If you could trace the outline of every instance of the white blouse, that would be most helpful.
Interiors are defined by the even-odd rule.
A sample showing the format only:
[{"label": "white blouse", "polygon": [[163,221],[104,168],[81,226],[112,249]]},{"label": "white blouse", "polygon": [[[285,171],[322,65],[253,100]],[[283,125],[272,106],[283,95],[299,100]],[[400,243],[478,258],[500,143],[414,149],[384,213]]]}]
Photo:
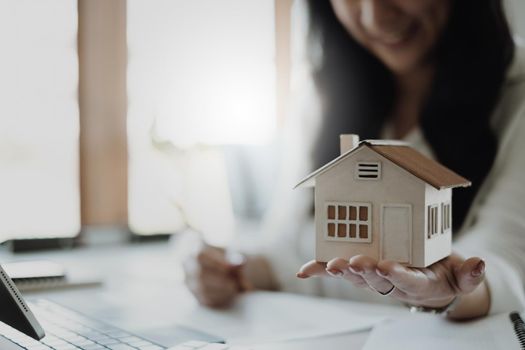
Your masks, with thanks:
[{"label": "white blouse", "polygon": [[[498,137],[499,145],[495,163],[473,202],[462,229],[454,234],[453,250],[465,257],[478,256],[486,261],[486,277],[491,293],[491,313],[525,309],[524,287],[525,283],[525,50],[518,47],[514,61],[508,72],[500,101],[493,115],[492,123]],[[348,281],[331,278],[312,278],[305,280],[296,278],[295,274],[302,264],[314,258],[315,229],[311,209],[313,201],[313,192],[305,189],[292,190],[293,186],[313,169],[309,158],[320,122],[319,103],[312,104],[315,98],[313,83],[303,75],[303,79],[295,77],[294,86],[308,87],[310,94],[303,94],[304,98],[296,102],[297,106],[285,133],[286,146],[282,161],[282,174],[273,206],[268,215],[264,229],[265,242],[263,252],[268,258],[278,281],[284,291],[294,292],[380,303],[399,303],[394,300],[363,289],[356,288]],[[420,130],[416,129],[405,138],[415,148],[432,158],[432,152]]]}]

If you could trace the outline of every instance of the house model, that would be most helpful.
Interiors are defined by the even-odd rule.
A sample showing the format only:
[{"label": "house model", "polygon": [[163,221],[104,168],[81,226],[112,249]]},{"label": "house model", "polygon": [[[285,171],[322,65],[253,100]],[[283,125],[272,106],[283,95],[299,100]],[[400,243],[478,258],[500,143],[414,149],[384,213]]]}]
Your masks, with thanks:
[{"label": "house model", "polygon": [[442,165],[418,152],[404,142],[384,140],[368,140],[360,142],[358,135],[341,135],[341,155],[302,180],[296,187],[315,187],[316,261],[325,262],[337,257],[348,259],[354,255],[363,254],[381,260],[391,260],[415,267],[426,267],[451,254],[452,214],[452,189],[456,187],[469,187],[471,182]]}]

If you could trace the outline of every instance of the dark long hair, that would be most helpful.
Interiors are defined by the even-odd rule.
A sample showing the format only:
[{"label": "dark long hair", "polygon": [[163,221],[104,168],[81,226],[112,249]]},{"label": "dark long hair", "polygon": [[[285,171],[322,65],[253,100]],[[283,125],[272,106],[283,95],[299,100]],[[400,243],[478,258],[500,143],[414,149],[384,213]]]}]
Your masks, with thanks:
[{"label": "dark long hair", "polygon": [[[451,0],[451,11],[446,28],[434,50],[437,68],[431,91],[420,116],[420,124],[423,134],[441,163],[472,181],[472,187],[454,192],[453,220],[455,229],[460,227],[475,196],[491,168],[497,151],[497,140],[490,124],[491,115],[499,99],[500,91],[505,79],[507,69],[514,55],[514,43],[500,0]],[[323,105],[323,122],[313,156],[315,166],[321,166],[339,154],[338,135],[344,133],[357,133],[363,138],[378,138],[381,129],[392,108],[396,91],[392,73],[374,56],[357,43],[338,21],[328,0],[308,0],[310,20],[310,45],[314,79]],[[321,47],[321,61],[317,58]]]}]

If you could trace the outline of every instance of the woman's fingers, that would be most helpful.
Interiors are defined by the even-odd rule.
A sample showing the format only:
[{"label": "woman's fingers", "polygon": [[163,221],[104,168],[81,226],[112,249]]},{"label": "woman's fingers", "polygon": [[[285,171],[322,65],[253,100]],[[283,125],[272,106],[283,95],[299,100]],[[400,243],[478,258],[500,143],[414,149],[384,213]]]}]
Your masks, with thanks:
[{"label": "woman's fingers", "polygon": [[203,268],[225,273],[231,270],[232,267],[227,260],[224,252],[216,248],[209,247],[205,249],[198,253],[196,258],[198,262]]},{"label": "woman's fingers", "polygon": [[358,287],[363,288],[368,288],[368,285],[364,279],[360,275],[353,272],[349,270],[349,261],[341,258],[335,258],[328,262],[326,267],[326,271],[333,277],[339,278],[343,278],[351,282]]},{"label": "woman's fingers", "polygon": [[358,255],[351,258],[349,262],[350,271],[361,276],[370,288],[382,294],[385,294],[391,291],[394,285],[388,280],[381,276],[377,274],[377,260],[367,256],[362,255]]},{"label": "woman's fingers", "polygon": [[[372,288],[383,293],[387,292],[392,288],[392,284],[375,274],[375,260],[361,255],[361,258],[356,260],[359,271],[362,268],[363,273],[357,273],[351,270],[351,263],[345,259],[337,258],[333,259],[327,263],[323,263],[313,260],[302,266],[297,274],[297,277],[302,278],[306,278],[314,276],[330,276],[339,278],[343,278],[351,282],[358,287],[363,288]],[[366,280],[365,276],[368,276],[369,281]],[[366,265],[366,270],[363,266]]]},{"label": "woman's fingers", "polygon": [[219,248],[203,245],[198,253],[193,255],[184,261],[185,278],[186,284],[201,304],[213,307],[223,307],[229,305],[242,290],[246,289],[243,287],[242,264],[229,262],[224,250]]},{"label": "woman's fingers", "polygon": [[190,289],[197,298],[201,304],[213,307],[222,307],[230,304],[238,293],[237,281],[230,276],[230,274],[221,273],[213,270],[202,268],[200,271],[187,277],[187,284]]},{"label": "woman's fingers", "polygon": [[296,276],[300,278],[307,278],[315,276],[327,276],[329,275],[326,270],[326,263],[316,262],[318,261],[312,260],[302,266]]},{"label": "woman's fingers", "polygon": [[233,295],[237,293],[235,281],[225,276],[217,275],[209,273],[205,273],[202,279],[202,287],[205,292],[210,295]]},{"label": "woman's fingers", "polygon": [[376,261],[372,258],[361,255],[353,257],[350,261],[339,258],[333,259],[327,263],[323,263],[313,260],[303,265],[297,274],[298,278],[306,278],[316,276],[330,276],[343,278],[353,283],[357,286],[363,288],[371,288],[381,293],[386,293],[392,289],[392,283],[376,274]]},{"label": "woman's fingers", "polygon": [[314,276],[329,276],[343,278],[362,288],[368,288],[380,293],[385,293],[399,300],[417,305],[440,306],[448,304],[455,295],[471,293],[483,282],[485,271],[485,263],[479,258],[472,258],[465,260],[455,254],[426,268],[411,268],[393,261],[382,261],[378,262],[373,258],[362,255],[352,257],[349,261],[337,257],[326,264],[313,260],[302,266],[297,276],[303,278]]},{"label": "woman's fingers", "polygon": [[397,289],[410,295],[415,295],[419,297],[425,297],[427,293],[430,282],[429,277],[421,270],[408,268],[396,262],[390,261],[380,261],[377,265],[377,274],[391,282]]},{"label": "woman's fingers", "polygon": [[485,265],[484,261],[477,257],[473,257],[466,260],[454,271],[457,287],[461,293],[465,294],[471,292],[483,281],[485,274]]}]

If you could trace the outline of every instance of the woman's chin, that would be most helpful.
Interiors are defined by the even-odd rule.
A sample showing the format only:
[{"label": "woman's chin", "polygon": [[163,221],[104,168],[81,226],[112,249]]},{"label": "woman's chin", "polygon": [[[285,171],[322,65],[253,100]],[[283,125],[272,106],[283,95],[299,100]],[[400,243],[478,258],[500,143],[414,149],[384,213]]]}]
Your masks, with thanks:
[{"label": "woman's chin", "polygon": [[380,57],[380,59],[391,72],[396,75],[405,75],[410,73],[414,71],[421,66],[421,59],[417,56],[411,56],[403,55],[402,57],[396,56],[384,57]]}]

